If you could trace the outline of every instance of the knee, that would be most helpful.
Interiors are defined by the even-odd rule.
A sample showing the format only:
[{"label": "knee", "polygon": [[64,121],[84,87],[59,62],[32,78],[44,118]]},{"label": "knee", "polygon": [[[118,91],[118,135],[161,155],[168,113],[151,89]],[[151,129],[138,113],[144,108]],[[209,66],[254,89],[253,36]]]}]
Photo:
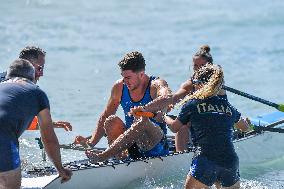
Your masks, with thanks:
[{"label": "knee", "polygon": [[140,130],[144,129],[145,125],[146,125],[146,121],[141,119],[136,121],[131,125],[131,129]]},{"label": "knee", "polygon": [[119,117],[115,115],[112,115],[110,116],[105,120],[104,127],[106,133],[110,133],[108,132],[113,131],[113,129],[119,125],[123,125],[123,123]]}]

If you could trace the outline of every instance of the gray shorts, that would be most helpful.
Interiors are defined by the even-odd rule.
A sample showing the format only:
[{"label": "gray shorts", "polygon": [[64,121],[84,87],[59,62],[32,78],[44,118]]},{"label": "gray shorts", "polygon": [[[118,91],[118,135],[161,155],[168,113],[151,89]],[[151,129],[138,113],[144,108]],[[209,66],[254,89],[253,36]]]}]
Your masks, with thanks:
[{"label": "gray shorts", "polygon": [[21,186],[21,168],[19,167],[13,170],[2,172],[0,172],[0,189],[19,189]]}]

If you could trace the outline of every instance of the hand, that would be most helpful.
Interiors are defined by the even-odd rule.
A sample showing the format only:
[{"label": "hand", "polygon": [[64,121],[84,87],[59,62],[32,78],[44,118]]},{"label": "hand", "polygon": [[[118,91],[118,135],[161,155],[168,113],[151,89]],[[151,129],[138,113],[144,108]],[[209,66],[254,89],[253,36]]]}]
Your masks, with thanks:
[{"label": "hand", "polygon": [[83,148],[87,149],[91,149],[95,146],[91,144],[87,138],[81,136],[77,136],[76,138],[75,136],[75,139],[73,143],[74,144],[80,144]]},{"label": "hand", "polygon": [[68,169],[64,168],[60,169],[62,170],[58,170],[60,178],[61,177],[62,177],[61,182],[62,183],[66,182],[70,180],[72,175],[72,171]]},{"label": "hand", "polygon": [[145,110],[143,106],[137,106],[132,108],[131,107],[129,114],[135,116],[135,117],[139,117],[140,116],[136,116],[136,112],[141,112],[145,111]]},{"label": "hand", "polygon": [[57,128],[63,128],[67,131],[72,131],[72,126],[69,122],[61,121],[55,121],[57,122],[53,122],[54,127]]},{"label": "hand", "polygon": [[76,136],[74,141],[73,144],[82,144],[80,145],[85,144],[83,145],[87,144],[88,140],[88,139],[84,137],[79,135],[80,136]]},{"label": "hand", "polygon": [[167,110],[167,112],[169,112],[173,110],[174,109],[174,105],[173,104],[169,104],[171,105],[168,105]]}]

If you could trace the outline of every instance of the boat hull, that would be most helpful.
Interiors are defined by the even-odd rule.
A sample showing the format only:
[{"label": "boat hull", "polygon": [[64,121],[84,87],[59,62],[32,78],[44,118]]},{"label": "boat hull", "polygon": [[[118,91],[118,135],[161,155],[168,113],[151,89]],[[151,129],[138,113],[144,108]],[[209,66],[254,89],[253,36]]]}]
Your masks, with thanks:
[{"label": "boat hull", "polygon": [[[186,177],[190,167],[191,160],[193,156],[193,153],[190,147],[188,152],[180,153],[173,153],[167,156],[146,159],[144,160],[140,160],[120,162],[111,161],[107,164],[101,163],[96,165],[88,163],[88,160],[85,160],[71,163],[69,168],[73,169],[73,175],[71,180],[65,183],[61,184],[60,179],[54,175],[32,178],[23,178],[23,182],[22,186],[24,189],[33,188],[56,189],[60,188],[61,189],[76,188],[85,189],[96,188],[100,189],[111,188],[124,188],[131,183],[141,179],[151,178],[156,181],[162,179],[179,175]],[[240,161],[240,169],[248,165],[263,163],[275,159],[275,158],[284,156],[284,147],[283,143],[284,139],[283,134],[272,132],[263,132],[259,133],[254,133],[234,140],[234,145]],[[284,114],[281,114],[280,118],[284,118]]]}]

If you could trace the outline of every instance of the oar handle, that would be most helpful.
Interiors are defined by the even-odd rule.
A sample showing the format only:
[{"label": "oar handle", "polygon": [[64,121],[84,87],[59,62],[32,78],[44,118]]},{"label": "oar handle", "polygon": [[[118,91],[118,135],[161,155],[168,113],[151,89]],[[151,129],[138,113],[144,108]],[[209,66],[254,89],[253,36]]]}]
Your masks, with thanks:
[{"label": "oar handle", "polygon": [[284,129],[282,128],[275,128],[260,126],[256,126],[254,129],[254,131],[266,131],[273,132],[284,133]]},{"label": "oar handle", "polygon": [[266,125],[266,127],[271,128],[276,126],[277,125],[283,124],[284,123],[284,119],[280,120],[279,120],[268,125]]},{"label": "oar handle", "polygon": [[223,85],[222,89],[223,88],[225,90],[236,94],[250,99],[256,101],[260,102],[267,105],[275,108],[282,112],[284,112],[284,104],[277,104],[269,101],[252,95],[236,89]]},{"label": "oar handle", "polygon": [[152,118],[156,116],[156,114],[152,112],[138,111],[140,112],[135,112],[135,115],[138,116]]}]

